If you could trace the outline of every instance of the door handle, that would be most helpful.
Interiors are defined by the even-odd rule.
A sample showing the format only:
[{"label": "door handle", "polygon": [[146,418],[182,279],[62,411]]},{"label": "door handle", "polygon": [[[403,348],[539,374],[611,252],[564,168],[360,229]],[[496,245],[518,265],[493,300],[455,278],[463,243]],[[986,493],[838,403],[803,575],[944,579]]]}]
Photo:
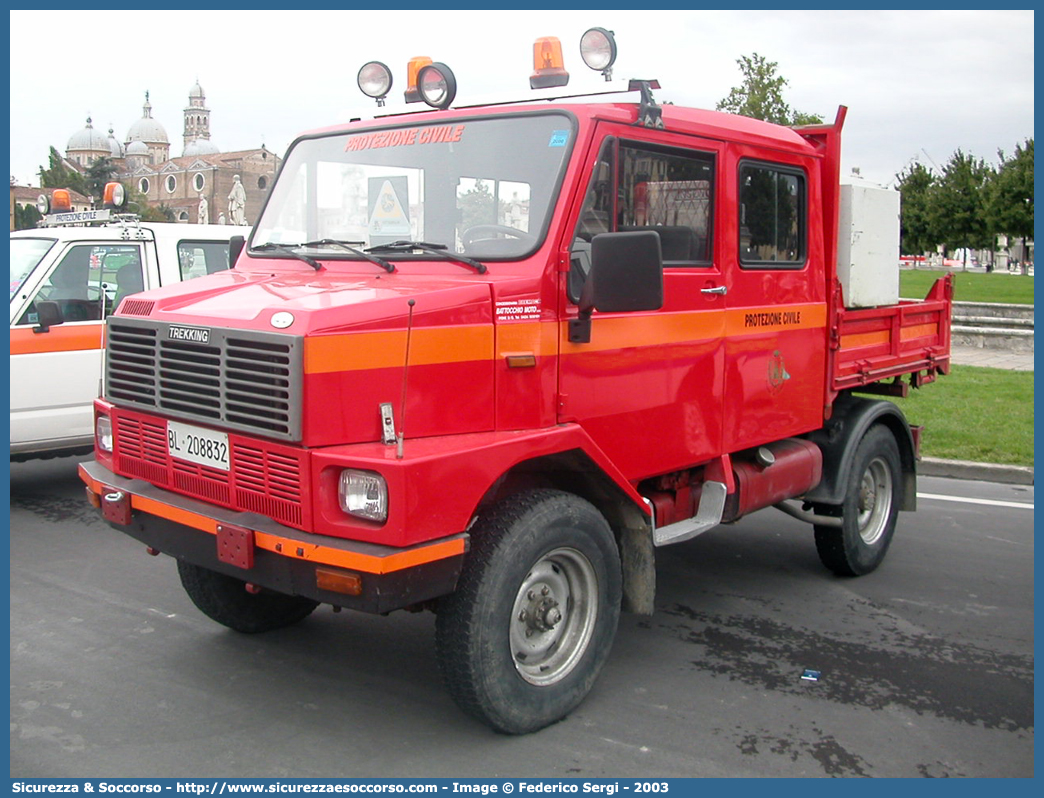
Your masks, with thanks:
[{"label": "door handle", "polygon": [[710,288],[705,288],[701,289],[701,293],[708,294],[721,295],[725,295],[727,292],[727,287],[723,285],[714,287]]}]

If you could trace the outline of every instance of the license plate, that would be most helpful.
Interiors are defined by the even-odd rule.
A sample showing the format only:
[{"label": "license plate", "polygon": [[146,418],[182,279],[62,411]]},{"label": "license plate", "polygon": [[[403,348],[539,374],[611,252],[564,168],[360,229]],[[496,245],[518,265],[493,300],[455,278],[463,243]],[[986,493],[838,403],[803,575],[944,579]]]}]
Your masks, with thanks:
[{"label": "license plate", "polygon": [[176,422],[167,421],[168,451],[171,457],[226,471],[230,471],[228,435],[210,430]]}]

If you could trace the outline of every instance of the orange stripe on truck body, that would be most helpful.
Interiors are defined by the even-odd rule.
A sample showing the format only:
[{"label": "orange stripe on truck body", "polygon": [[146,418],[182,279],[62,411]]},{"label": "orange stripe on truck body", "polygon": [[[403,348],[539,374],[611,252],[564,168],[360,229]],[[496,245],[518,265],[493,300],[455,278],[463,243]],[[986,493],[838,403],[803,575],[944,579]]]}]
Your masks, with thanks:
[{"label": "orange stripe on truck body", "polygon": [[26,327],[13,328],[10,332],[10,355],[17,355],[104,349],[105,340],[104,325],[99,322],[94,324],[75,326],[58,325],[51,327],[46,333],[34,333],[32,328]]},{"label": "orange stripe on truck body", "polygon": [[[259,530],[253,530],[255,546],[279,556],[302,560],[317,565],[327,565],[372,574],[387,574],[462,555],[467,549],[466,537],[461,536],[400,550],[392,550],[385,554],[371,554],[318,544]],[[149,497],[131,494],[131,505],[133,509],[216,536],[219,522],[215,519]],[[111,491],[111,487],[93,478],[80,465],[79,473],[89,490],[101,496]]]}]

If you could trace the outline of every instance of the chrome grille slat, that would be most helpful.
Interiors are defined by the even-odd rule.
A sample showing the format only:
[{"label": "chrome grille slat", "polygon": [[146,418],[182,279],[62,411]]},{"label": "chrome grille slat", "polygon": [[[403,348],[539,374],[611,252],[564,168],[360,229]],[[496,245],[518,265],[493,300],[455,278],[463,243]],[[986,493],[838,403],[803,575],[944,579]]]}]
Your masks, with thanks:
[{"label": "chrome grille slat", "polygon": [[131,408],[161,412],[173,417],[202,421],[235,430],[288,441],[301,440],[301,388],[303,380],[303,338],[279,333],[208,328],[209,341],[171,340],[169,328],[197,325],[169,324],[151,319],[122,317],[109,320],[106,366],[106,396]]}]

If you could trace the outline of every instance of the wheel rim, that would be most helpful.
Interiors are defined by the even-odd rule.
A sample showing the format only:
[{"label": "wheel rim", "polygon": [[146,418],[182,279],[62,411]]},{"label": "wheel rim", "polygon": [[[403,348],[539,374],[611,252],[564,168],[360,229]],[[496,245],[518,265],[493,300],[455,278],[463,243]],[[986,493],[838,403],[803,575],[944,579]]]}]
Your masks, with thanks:
[{"label": "wheel rim", "polygon": [[858,516],[859,534],[865,544],[872,545],[878,541],[885,531],[892,504],[893,494],[892,474],[887,462],[882,458],[875,458],[869,464],[863,475],[859,493]]},{"label": "wheel rim", "polygon": [[563,679],[573,669],[584,653],[592,636],[598,611],[597,592],[598,584],[594,569],[587,557],[575,548],[559,548],[548,553],[535,563],[526,575],[514,601],[509,637],[513,661],[520,676],[528,682],[538,686],[551,685]]}]

